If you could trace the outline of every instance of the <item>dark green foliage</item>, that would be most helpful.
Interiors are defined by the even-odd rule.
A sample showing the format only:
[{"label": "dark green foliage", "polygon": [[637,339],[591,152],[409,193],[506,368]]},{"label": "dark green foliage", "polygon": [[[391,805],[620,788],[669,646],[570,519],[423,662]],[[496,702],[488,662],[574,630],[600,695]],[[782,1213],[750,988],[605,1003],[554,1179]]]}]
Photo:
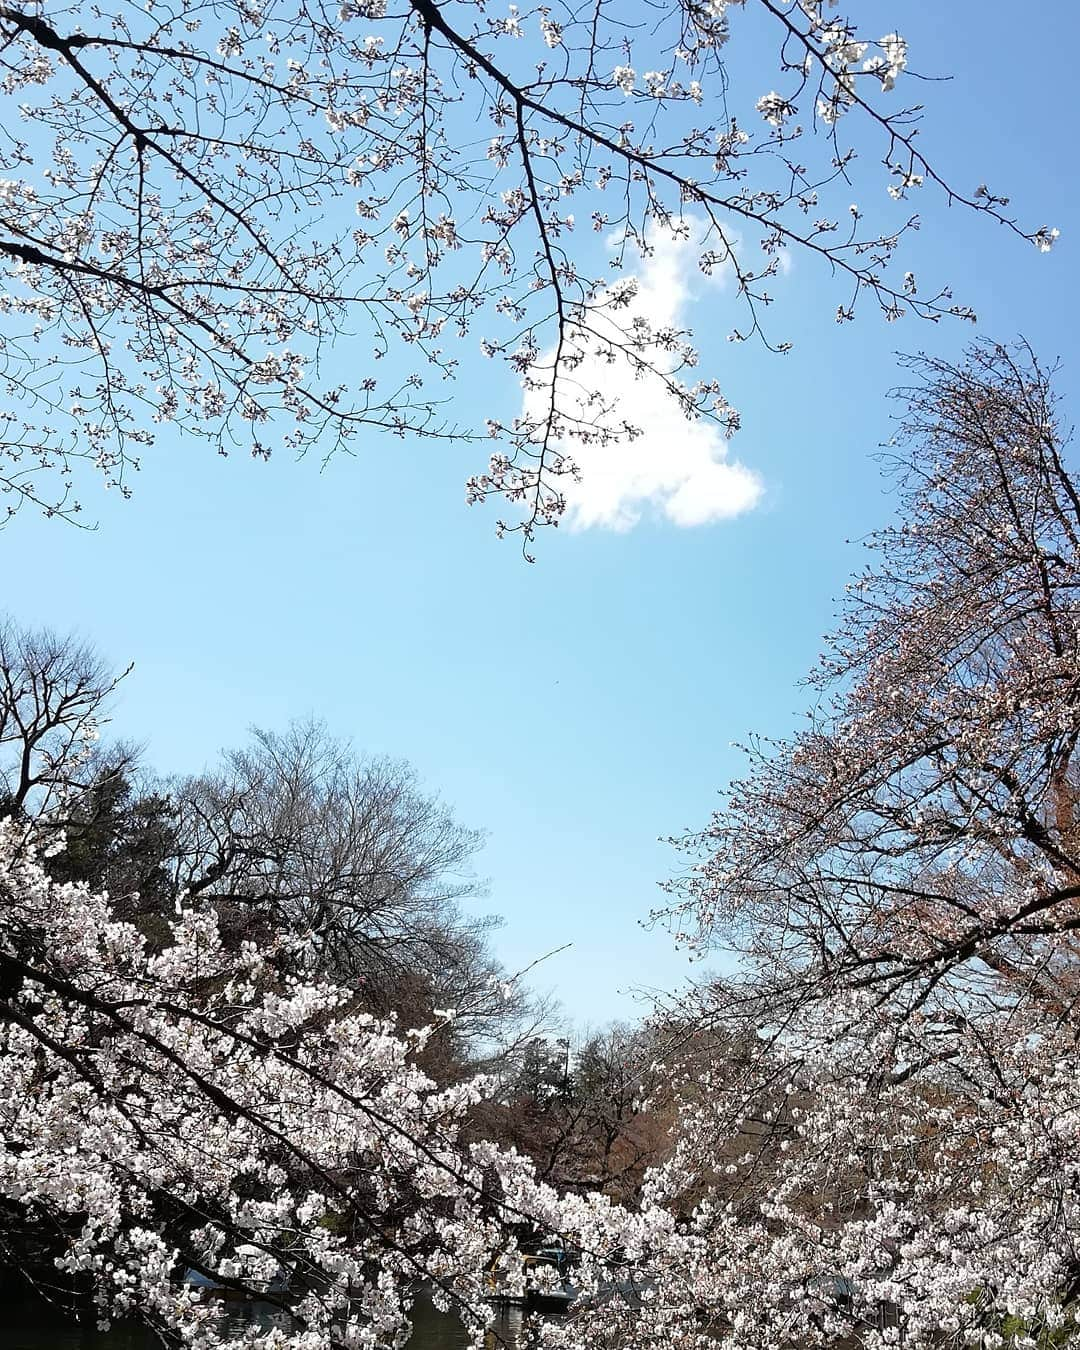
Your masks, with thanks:
[{"label": "dark green foliage", "polygon": [[48,861],[50,873],[59,881],[81,881],[109,893],[120,914],[131,918],[172,913],[176,894],[169,863],[176,849],[175,811],[168,798],[155,792],[139,793],[123,768],[107,768],[101,771],[93,783],[75,798],[65,819],[66,848]]}]

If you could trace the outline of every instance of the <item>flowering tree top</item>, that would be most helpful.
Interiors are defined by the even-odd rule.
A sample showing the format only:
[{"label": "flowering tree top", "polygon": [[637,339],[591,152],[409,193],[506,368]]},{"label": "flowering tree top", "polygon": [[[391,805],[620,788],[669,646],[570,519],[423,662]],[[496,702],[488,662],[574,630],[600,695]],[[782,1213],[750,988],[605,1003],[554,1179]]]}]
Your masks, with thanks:
[{"label": "flowering tree top", "polygon": [[[739,420],[714,379],[690,374],[698,359],[686,332],[635,307],[634,280],[617,269],[665,235],[690,238],[701,272],[731,275],[744,311],[732,339],[763,338],[762,313],[785,251],[803,250],[831,269],[840,283],[836,319],[848,320],[864,297],[888,317],[969,314],[944,291],[923,291],[896,255],[916,221],[906,198],[928,185],[1048,249],[1055,231],[1020,229],[988,188],[965,194],[941,179],[916,144],[916,110],[901,101],[908,46],[897,32],[863,35],[824,0],[667,0],[644,13],[626,5],[501,6],[478,0],[349,0],[344,5],[235,0],[209,7],[189,1],[76,4],[0,4],[0,77],[10,106],[0,134],[0,254],[4,271],[0,336],[8,394],[1,473],[11,512],[24,500],[73,517],[76,461],[91,460],[122,491],[160,424],[265,458],[281,442],[290,451],[351,449],[369,428],[412,436],[493,436],[498,449],[467,485],[469,500],[508,497],[526,544],[537,524],[559,522],[575,444],[629,440],[640,430],[620,417],[595,372],[612,363],[653,382],[687,414],[734,430]],[[508,418],[494,403],[475,423],[454,424],[433,391],[477,347],[525,387],[520,415]],[[754,21],[773,33],[778,56],[746,109],[729,107],[725,52]],[[877,194],[883,184],[855,180],[857,123],[876,138],[898,214],[882,229],[852,198],[853,185]],[[356,375],[343,384],[327,375],[330,339],[346,332],[356,347]]]}]

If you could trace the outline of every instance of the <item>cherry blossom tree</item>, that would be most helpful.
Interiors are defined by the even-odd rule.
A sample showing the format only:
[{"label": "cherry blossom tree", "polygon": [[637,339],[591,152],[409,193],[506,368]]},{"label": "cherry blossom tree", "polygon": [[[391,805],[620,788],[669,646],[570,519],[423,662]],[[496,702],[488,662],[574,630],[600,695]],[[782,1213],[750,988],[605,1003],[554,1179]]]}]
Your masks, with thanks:
[{"label": "cherry blossom tree", "polygon": [[[1080,495],[1069,472],[1049,379],[1029,352],[978,345],[962,367],[922,356],[908,363],[924,382],[903,393],[908,409],[885,460],[899,486],[899,522],[870,538],[879,561],[848,586],[845,616],[810,684],[821,692],[822,705],[793,743],[751,747],[754,775],[733,788],[726,808],[701,838],[709,854],[685,881],[682,914],[694,920],[698,939],[719,930],[745,940],[749,954],[766,955],[752,944],[783,916],[785,967],[822,969],[833,978],[921,1003],[948,971],[976,957],[1000,981],[1014,978],[1008,952],[1029,961],[1047,940],[1059,947],[1072,930],[1078,860],[1076,776],[1077,584]],[[1054,960],[1031,988],[1051,1007],[1068,1000],[1068,976]]]},{"label": "cherry blossom tree", "polygon": [[675,887],[667,917],[700,949],[733,949],[742,969],[703,992],[700,1016],[729,1038],[721,1053],[683,1078],[682,1132],[673,1161],[654,1178],[655,1194],[677,1209],[680,1190],[716,1256],[705,1304],[738,1344],[825,1343],[850,1334],[870,1343],[1046,1344],[1074,1329],[1080,1276],[1076,1231],[1080,1110],[1077,730],[1080,504],[1048,375],[1029,351],[982,344],[959,366],[921,356],[908,363],[916,381],[885,463],[898,483],[899,520],[870,539],[875,562],[849,586],[843,620],[812,681],[821,702],[792,741],[751,745],[751,768],[704,833],[685,841],[695,862]]},{"label": "cherry blossom tree", "polygon": [[[40,1279],[50,1260],[74,1295],[89,1298],[103,1324],[118,1315],[137,1315],[168,1344],[208,1348],[233,1341],[278,1350],[403,1344],[415,1290],[425,1283],[441,1306],[453,1306],[480,1343],[490,1314],[486,1299],[493,1280],[521,1293],[525,1277],[516,1235],[523,1227],[573,1240],[585,1254],[584,1279],[596,1288],[612,1255],[632,1260],[672,1226],[663,1212],[632,1214],[597,1196],[564,1200],[515,1152],[459,1140],[460,1126],[487,1089],[481,1078],[440,1089],[415,1066],[415,1053],[453,1011],[436,1011],[436,1025],[401,1035],[396,1025],[357,1011],[348,989],[282,975],[281,944],[228,951],[212,915],[181,908],[165,948],[154,955],[133,925],[115,920],[107,898],[80,884],[51,881],[25,832],[11,819],[0,826],[0,1178],[4,1259]],[[179,1281],[186,1269],[282,1308],[281,1326],[230,1333],[222,1303]]]},{"label": "cherry blossom tree", "polygon": [[[653,384],[686,413],[734,431],[739,419],[714,377],[698,375],[690,334],[635,309],[633,261],[663,236],[688,237],[702,272],[732,276],[744,314],[730,337],[786,345],[762,326],[783,255],[803,252],[837,276],[838,321],[865,299],[886,317],[970,315],[970,309],[904,270],[902,241],[919,224],[908,198],[931,188],[1047,250],[1057,231],[1016,225],[1003,198],[982,185],[971,193],[941,179],[916,139],[918,108],[902,99],[908,47],[899,33],[861,35],[824,0],[666,0],[658,6],[579,4],[494,7],[485,0],[349,0],[345,3],[232,0],[208,8],[185,0],[99,7],[85,0],[47,7],[32,1],[0,5],[0,74],[9,109],[1,131],[0,250],[5,279],[0,347],[6,396],[0,477],[10,513],[23,501],[75,519],[77,468],[88,460],[125,494],[140,458],[166,425],[225,451],[353,451],[371,429],[414,437],[494,437],[489,464],[467,481],[468,499],[509,498],[526,545],[537,524],[559,522],[575,444],[632,440],[635,434],[591,372],[611,365]],[[525,388],[524,411],[514,418],[494,399],[478,422],[448,417],[440,390],[475,346]],[[746,107],[730,107],[727,53],[747,30],[747,51],[771,36],[777,60]],[[343,383],[329,354],[334,336],[347,334],[356,374]],[[896,199],[892,214],[852,201],[852,190],[885,195]],[[886,179],[863,173],[854,148],[867,142]]]}]

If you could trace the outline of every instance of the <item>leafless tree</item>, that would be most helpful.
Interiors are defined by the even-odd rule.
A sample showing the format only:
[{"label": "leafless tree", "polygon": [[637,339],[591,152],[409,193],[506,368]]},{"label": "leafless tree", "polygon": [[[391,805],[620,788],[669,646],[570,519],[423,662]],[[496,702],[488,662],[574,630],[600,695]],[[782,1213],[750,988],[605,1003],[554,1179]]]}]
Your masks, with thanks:
[{"label": "leafless tree", "polygon": [[64,803],[105,772],[121,769],[131,756],[130,748],[114,747],[106,765],[95,749],[102,725],[107,721],[111,699],[120,679],[90,644],[72,636],[59,636],[45,629],[25,629],[6,618],[0,625],[0,798],[4,815],[39,815],[60,811]]},{"label": "leafless tree", "polygon": [[421,789],[414,771],[401,761],[364,758],[317,723],[301,722],[281,734],[256,729],[248,746],[224,754],[219,768],[168,785],[176,810],[177,854],[175,862],[177,889],[199,903],[209,903],[240,933],[280,927],[308,936],[307,958],[316,972],[363,988],[374,1005],[413,1014],[416,1021],[428,1020],[433,1003],[455,1008],[460,1024],[479,1032],[517,1006],[518,996],[492,960],[486,940],[495,920],[463,908],[485,892],[472,867],[483,833],[461,826],[444,804]]}]

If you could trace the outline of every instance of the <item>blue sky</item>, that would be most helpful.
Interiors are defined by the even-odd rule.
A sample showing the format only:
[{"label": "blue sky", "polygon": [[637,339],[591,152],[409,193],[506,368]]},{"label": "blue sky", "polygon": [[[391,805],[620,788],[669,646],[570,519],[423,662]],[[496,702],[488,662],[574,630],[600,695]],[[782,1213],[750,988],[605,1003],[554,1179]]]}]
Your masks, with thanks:
[{"label": "blue sky", "polygon": [[[81,630],[117,663],[136,662],[116,709],[116,730],[145,742],[148,761],[166,771],[196,770],[253,724],[280,726],[291,717],[315,714],[368,751],[406,757],[467,823],[490,831],[479,869],[491,880],[487,908],[506,917],[496,947],[511,969],[570,942],[535,978],[581,1023],[635,1015],[634,989],[668,989],[688,972],[666,935],[639,926],[680,861],[659,838],[705,824],[720,787],[740,766],[731,741],[791,730],[805,701],[795,683],[812,662],[858,548],[846,543],[885,519],[891,507],[871,456],[890,428],[885,393],[897,380],[894,352],[921,348],[954,355],[974,333],[965,325],[884,325],[868,309],[856,324],[838,328],[829,319],[840,296],[808,260],[799,258],[777,288],[775,331],[797,345],[785,359],[723,341],[735,317],[730,297],[714,291],[687,306],[705,357],[744,419],[731,453],[760,476],[764,491],[756,508],[732,520],[687,529],[648,514],[630,531],[547,532],[533,568],[493,535],[494,511],[462,505],[462,481],[476,466],[476,449],[372,441],[354,460],[254,463],[163,440],[139,477],[131,503],[86,495],[101,524],[93,534],[23,515],[0,538],[7,557],[8,607],[19,621]],[[1023,220],[1061,228],[1060,248],[1048,257],[926,194],[917,203],[925,224],[909,254],[914,270],[946,280],[979,311],[978,332],[1004,340],[1023,333],[1045,359],[1062,358],[1066,412],[1076,416],[1077,191],[1072,59],[1080,23],[1072,0],[1043,4],[1025,42],[1015,39],[1017,8],[996,2],[869,3],[869,26],[906,34],[915,68],[956,78],[917,88],[929,107],[923,138],[939,163],[969,190],[983,180],[1009,195]],[[465,410],[486,391],[466,382],[455,393]]]}]

